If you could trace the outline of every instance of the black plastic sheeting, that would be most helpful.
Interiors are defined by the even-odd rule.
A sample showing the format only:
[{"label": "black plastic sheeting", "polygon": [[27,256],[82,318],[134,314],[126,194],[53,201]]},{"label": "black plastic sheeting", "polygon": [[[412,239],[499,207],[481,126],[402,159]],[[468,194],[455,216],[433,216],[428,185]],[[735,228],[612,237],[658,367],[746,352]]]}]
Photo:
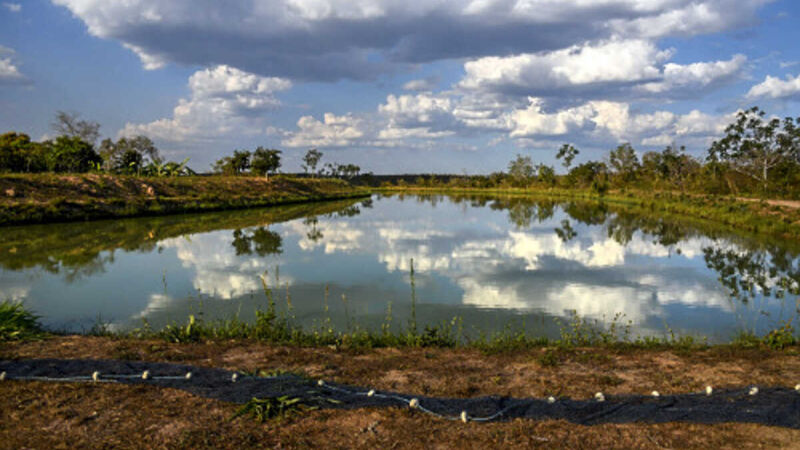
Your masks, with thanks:
[{"label": "black plastic sheeting", "polygon": [[[240,375],[236,382],[231,381],[234,372],[218,369],[161,363],[96,360],[71,360],[39,359],[35,360],[0,361],[0,372],[6,372],[6,380],[24,380],[33,377],[90,377],[96,370],[102,375],[137,375],[148,369],[152,378],[148,380],[137,378],[122,378],[117,381],[127,384],[143,384],[180,389],[202,397],[242,404],[255,397],[260,398],[286,396],[302,398],[303,403],[323,408],[408,407],[408,399],[417,398],[424,409],[457,420],[465,410],[470,418],[478,419],[496,416],[492,420],[505,420],[513,418],[548,419],[562,419],[584,425],[637,422],[658,423],[679,421],[711,424],[729,422],[741,422],[800,429],[800,394],[793,389],[760,387],[757,395],[749,395],[750,388],[714,391],[713,395],[694,393],[656,397],[636,395],[606,396],[605,402],[560,398],[553,404],[544,399],[522,399],[494,396],[465,399],[426,397],[380,391],[385,397],[364,395],[371,389],[330,383],[320,386],[316,381],[292,375],[285,375],[269,378]],[[191,379],[157,379],[161,376],[182,377],[188,372],[192,373]]]}]

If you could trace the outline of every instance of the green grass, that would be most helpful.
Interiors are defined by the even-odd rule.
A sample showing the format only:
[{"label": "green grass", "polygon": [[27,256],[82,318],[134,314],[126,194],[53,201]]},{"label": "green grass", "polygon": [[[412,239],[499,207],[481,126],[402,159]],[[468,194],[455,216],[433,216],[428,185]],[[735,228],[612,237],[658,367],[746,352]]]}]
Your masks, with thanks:
[{"label": "green grass", "polygon": [[42,328],[39,322],[39,317],[26,309],[22,304],[9,301],[3,301],[0,305],[0,342],[16,340],[26,340],[40,337],[43,333]]}]

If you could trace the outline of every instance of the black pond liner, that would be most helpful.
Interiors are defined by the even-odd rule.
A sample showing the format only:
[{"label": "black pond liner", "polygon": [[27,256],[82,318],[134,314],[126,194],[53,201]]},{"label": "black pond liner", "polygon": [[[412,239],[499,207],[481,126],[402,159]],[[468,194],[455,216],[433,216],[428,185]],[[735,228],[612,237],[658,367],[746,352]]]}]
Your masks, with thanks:
[{"label": "black pond liner", "polygon": [[[785,388],[759,388],[757,395],[749,395],[750,388],[723,390],[715,390],[711,396],[701,393],[654,396],[630,395],[606,395],[605,401],[560,398],[551,404],[545,399],[522,399],[494,396],[464,399],[427,397],[380,391],[370,397],[367,393],[370,389],[325,382],[320,386],[317,381],[293,375],[282,375],[268,378],[249,376],[239,373],[236,381],[232,382],[234,372],[218,369],[163,363],[93,360],[36,359],[32,360],[0,361],[0,372],[6,372],[6,380],[36,380],[39,376],[53,379],[77,377],[67,381],[91,381],[92,372],[99,372],[101,381],[115,381],[126,384],[142,384],[180,389],[202,397],[243,404],[254,398],[289,396],[300,398],[305,404],[322,408],[349,409],[372,407],[407,407],[411,398],[417,398],[422,411],[452,420],[459,420],[463,410],[471,420],[497,421],[515,418],[544,419],[562,419],[582,425],[639,422],[652,423],[675,422],[713,423],[741,422],[800,429],[800,392]],[[145,381],[140,375],[147,369],[151,378]],[[192,374],[190,379],[183,378],[188,371]],[[121,378],[112,378],[118,375],[128,376]]]}]

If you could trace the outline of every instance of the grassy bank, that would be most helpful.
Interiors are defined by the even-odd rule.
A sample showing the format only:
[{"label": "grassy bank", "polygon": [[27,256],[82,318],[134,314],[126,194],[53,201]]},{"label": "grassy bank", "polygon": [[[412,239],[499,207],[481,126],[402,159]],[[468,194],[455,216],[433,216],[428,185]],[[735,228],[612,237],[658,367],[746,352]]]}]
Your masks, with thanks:
[{"label": "grassy bank", "polygon": [[344,181],[333,179],[301,179],[279,176],[273,178],[208,176],[150,178],[93,174],[64,175],[46,174],[13,174],[0,176],[0,225],[56,222],[225,210],[358,197],[369,195],[366,191],[354,188]]},{"label": "grassy bank", "polygon": [[621,191],[611,191],[602,195],[590,190],[566,189],[553,188],[549,189],[487,189],[424,187],[405,186],[377,188],[377,192],[405,194],[446,194],[532,197],[540,199],[567,200],[582,200],[602,202],[624,206],[634,213],[661,214],[695,218],[729,226],[741,231],[771,235],[789,239],[800,239],[800,208],[793,208],[787,205],[771,204],[765,201],[750,201],[733,197],[667,192],[655,192],[635,190]]}]

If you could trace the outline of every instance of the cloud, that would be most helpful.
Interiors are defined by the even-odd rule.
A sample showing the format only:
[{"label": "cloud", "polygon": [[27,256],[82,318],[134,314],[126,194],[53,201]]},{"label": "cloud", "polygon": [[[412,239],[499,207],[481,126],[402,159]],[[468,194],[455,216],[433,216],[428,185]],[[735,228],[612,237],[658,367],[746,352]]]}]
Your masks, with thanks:
[{"label": "cloud", "polygon": [[647,146],[664,145],[677,141],[684,143],[688,141],[705,144],[710,139],[720,134],[732,118],[733,114],[714,116],[695,110],[683,116],[667,111],[656,111],[649,113],[639,113],[632,111],[628,103],[605,101],[591,101],[581,105],[552,112],[546,112],[542,98],[530,98],[528,108],[515,110],[510,116],[514,126],[509,135],[516,138],[543,138],[569,135],[571,140],[578,142],[619,142],[626,141]]},{"label": "cloud", "polygon": [[302,80],[371,79],[382,73],[425,62],[487,56],[500,56],[558,50],[589,41],[617,38],[630,39],[655,39],[668,36],[690,36],[740,28],[754,24],[757,10],[770,0],[621,0],[594,2],[582,0],[437,0],[426,2],[403,2],[395,0],[275,0],[269,1],[233,0],[225,2],[209,0],[52,0],[54,4],[64,6],[87,25],[90,35],[117,40],[140,56],[146,68],[157,68],[168,62],[204,66],[227,65],[252,73]]},{"label": "cloud", "polygon": [[22,9],[22,5],[17,3],[4,2],[2,5],[11,12],[13,13],[17,13],[21,12]]},{"label": "cloud", "polygon": [[702,62],[684,65],[669,63],[664,66],[662,81],[645,84],[639,87],[640,91],[656,94],[664,94],[676,97],[685,97],[714,88],[733,80],[740,75],[747,61],[746,55],[736,54],[730,60],[711,62]]},{"label": "cloud", "polygon": [[403,86],[403,89],[411,91],[425,92],[429,92],[434,90],[440,81],[439,77],[432,76],[421,79],[417,79],[406,82]]},{"label": "cloud", "polygon": [[745,96],[748,100],[761,99],[800,99],[800,73],[795,77],[788,75],[785,80],[767,75],[763,82],[752,87]]},{"label": "cloud", "polygon": [[312,116],[302,116],[297,123],[298,131],[287,133],[287,137],[282,141],[283,145],[290,147],[342,147],[352,145],[364,136],[365,132],[362,128],[362,120],[350,114],[341,116],[330,113],[325,113],[321,122]]},{"label": "cloud", "polygon": [[0,45],[0,85],[5,84],[19,84],[26,83],[28,80],[20,71],[13,60],[15,53],[13,49]]},{"label": "cloud", "polygon": [[412,137],[417,138],[435,138],[447,136],[454,134],[454,130],[457,126],[457,121],[453,114],[453,103],[449,97],[426,94],[419,94],[417,95],[389,95],[385,104],[379,105],[378,110],[381,115],[388,119],[388,125],[379,134],[379,139],[400,139]]},{"label": "cloud", "polygon": [[288,89],[293,85],[286,79],[254,75],[228,66],[223,65],[195,72],[189,79],[188,85],[191,93],[189,99],[181,99],[174,109],[172,118],[165,118],[143,124],[127,124],[119,135],[132,135],[143,134],[152,138],[173,142],[212,140],[245,134],[265,134],[268,128],[264,113],[281,105],[274,94]]},{"label": "cloud", "polygon": [[584,98],[639,97],[657,94],[661,97],[683,97],[716,87],[734,79],[743,69],[747,59],[744,55],[736,55],[728,61],[705,62],[683,65],[667,62],[675,51],[659,49],[651,40],[614,40],[598,43],[578,45],[557,51],[535,54],[524,54],[506,57],[486,57],[465,63],[465,75],[458,85],[461,89],[501,92],[506,94],[558,98],[566,96]]}]

